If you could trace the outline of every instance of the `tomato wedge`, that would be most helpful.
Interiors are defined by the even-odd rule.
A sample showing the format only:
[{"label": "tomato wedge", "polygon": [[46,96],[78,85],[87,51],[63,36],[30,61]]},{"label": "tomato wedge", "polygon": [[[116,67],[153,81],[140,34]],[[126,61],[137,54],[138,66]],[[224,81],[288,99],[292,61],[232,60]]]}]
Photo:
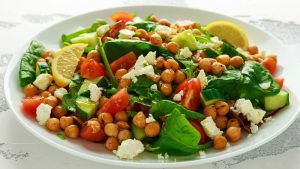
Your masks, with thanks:
[{"label": "tomato wedge", "polygon": [[280,87],[280,89],[282,89],[284,82],[284,78],[276,77],[275,79],[278,83]]},{"label": "tomato wedge", "polygon": [[207,136],[202,126],[198,120],[189,120],[189,123],[200,133],[201,137],[201,138],[198,144],[200,145],[203,144],[207,143]]},{"label": "tomato wedge", "polygon": [[115,23],[115,24],[111,29],[109,33],[109,37],[113,38],[117,35],[115,34],[120,31],[120,30],[125,28],[126,24],[126,22],[121,20]]},{"label": "tomato wedge", "polygon": [[133,53],[135,52],[130,52],[128,53],[116,60],[111,63],[110,66],[113,72],[115,73],[118,69],[122,68],[127,69],[131,69],[129,68],[133,67],[136,62],[137,59],[135,54]]},{"label": "tomato wedge", "polygon": [[110,17],[110,18],[113,22],[124,21],[124,22],[133,21],[134,15],[130,13],[124,12],[117,12],[113,13]]},{"label": "tomato wedge", "polygon": [[192,79],[187,79],[179,84],[176,89],[175,92],[175,94],[179,93],[182,89],[183,91],[183,95],[181,100],[180,103],[181,104],[186,108],[193,111],[197,110],[198,106],[199,108],[200,100],[201,84],[199,79],[195,78],[190,78]]},{"label": "tomato wedge", "polygon": [[24,111],[25,114],[31,116],[31,117],[35,117],[36,115],[36,110],[38,106],[42,103],[43,99],[43,97],[41,96],[35,96],[31,97],[27,97],[22,100],[22,107]]},{"label": "tomato wedge", "polygon": [[179,20],[181,21],[177,21],[176,24],[177,25],[180,27],[182,27],[186,29],[193,28],[197,27],[196,26],[195,22],[194,21],[186,20]]},{"label": "tomato wedge", "polygon": [[105,75],[105,69],[103,65],[92,59],[87,59],[83,61],[83,62],[80,66],[80,75],[85,78],[89,79],[93,79],[97,77],[99,77]]},{"label": "tomato wedge", "polygon": [[94,121],[90,120],[83,124],[83,126],[80,132],[80,136],[85,139],[89,141],[97,142],[105,140],[107,137],[103,129],[98,121]]},{"label": "tomato wedge", "polygon": [[109,99],[105,104],[101,107],[100,112],[104,112],[109,113],[114,115],[116,113],[125,110],[129,104],[129,94],[128,94],[126,89],[124,88],[122,89],[116,93],[111,97]]},{"label": "tomato wedge", "polygon": [[275,58],[272,57],[268,57],[262,61],[261,64],[273,75],[275,73],[277,66],[277,62]]}]

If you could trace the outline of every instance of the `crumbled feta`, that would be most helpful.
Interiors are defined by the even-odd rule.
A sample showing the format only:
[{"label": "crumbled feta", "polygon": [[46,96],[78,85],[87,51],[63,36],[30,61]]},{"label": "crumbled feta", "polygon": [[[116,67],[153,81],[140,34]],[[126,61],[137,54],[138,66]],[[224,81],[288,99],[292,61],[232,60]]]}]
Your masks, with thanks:
[{"label": "crumbled feta", "polygon": [[99,37],[101,37],[105,35],[110,29],[110,27],[107,23],[106,25],[103,25],[97,28],[97,31],[96,31]]},{"label": "crumbled feta", "polygon": [[151,50],[145,57],[145,61],[146,60],[148,64],[153,65],[156,63],[156,51],[152,52]]},{"label": "crumbled feta", "polygon": [[258,85],[263,89],[267,89],[270,88],[271,84],[270,80],[269,82],[265,82]]},{"label": "crumbled feta", "polygon": [[41,74],[38,76],[37,77],[33,83],[35,86],[42,90],[46,90],[51,83],[53,79],[52,75],[48,74]]},{"label": "crumbled feta", "polygon": [[50,118],[51,112],[52,107],[51,106],[47,104],[42,103],[37,107],[36,112],[36,120],[37,120],[39,125],[45,125],[48,119]]},{"label": "crumbled feta", "polygon": [[216,136],[224,134],[222,133],[224,132],[220,130],[216,125],[211,116],[206,117],[204,120],[203,120],[200,122],[204,130],[208,137],[212,139]]},{"label": "crumbled feta", "polygon": [[144,146],[140,140],[133,139],[129,139],[122,142],[121,145],[119,145],[117,150],[113,151],[116,155],[117,156],[121,159],[132,159],[144,151]]},{"label": "crumbled feta", "polygon": [[184,94],[183,90],[181,90],[181,91],[174,95],[173,98],[174,101],[181,101],[182,97]]},{"label": "crumbled feta", "polygon": [[118,38],[121,39],[131,39],[135,34],[136,33],[132,31],[127,29],[123,29],[119,31],[119,35]]},{"label": "crumbled feta", "polygon": [[241,98],[243,99],[238,99],[235,104],[235,106],[237,113],[242,113],[247,119],[255,124],[262,122],[262,120],[266,112],[263,110],[259,109],[255,109],[252,105],[251,101]]},{"label": "crumbled feta", "polygon": [[157,84],[154,84],[150,86],[150,89],[154,90],[158,90],[158,88]]},{"label": "crumbled feta", "polygon": [[55,90],[54,95],[56,97],[60,99],[61,101],[63,97],[65,94],[68,94],[68,91],[64,88],[59,88]]},{"label": "crumbled feta", "polygon": [[249,138],[253,135],[251,133],[247,135],[247,138]]},{"label": "crumbled feta", "polygon": [[251,133],[253,134],[257,132],[258,132],[258,126],[256,124],[252,123],[251,122],[250,127]]},{"label": "crumbled feta", "polygon": [[200,70],[200,71],[197,77],[200,81],[201,85],[201,89],[205,89],[208,84],[208,81],[206,76],[204,70]]},{"label": "crumbled feta", "polygon": [[274,119],[271,115],[270,117],[264,118],[264,120],[266,123],[269,122],[273,121]]},{"label": "crumbled feta", "polygon": [[205,156],[206,156],[206,152],[204,151],[199,151],[199,155],[200,157]]},{"label": "crumbled feta", "polygon": [[172,29],[170,27],[162,25],[157,25],[156,29],[155,30],[159,35],[164,36],[170,36],[172,32]]},{"label": "crumbled feta", "polygon": [[102,94],[101,90],[103,89],[101,88],[100,88],[95,84],[90,84],[88,87],[88,88],[90,92],[90,99],[96,102],[98,102],[98,101]]},{"label": "crumbled feta", "polygon": [[227,141],[226,147],[230,147],[232,145],[228,142]]},{"label": "crumbled feta", "polygon": [[158,160],[165,160],[169,159],[169,156],[166,152],[163,156],[160,152],[160,154],[158,154],[157,158],[158,156]]},{"label": "crumbled feta", "polygon": [[156,122],[154,121],[156,121],[153,116],[154,115],[150,114],[149,115],[146,119],[146,123]]},{"label": "crumbled feta", "polygon": [[223,41],[219,40],[220,39],[216,36],[212,37],[211,36],[210,40],[215,43],[218,44],[222,44],[222,42]]},{"label": "crumbled feta", "polygon": [[143,22],[143,19],[140,17],[134,17],[133,20],[133,22]]},{"label": "crumbled feta", "polygon": [[190,51],[188,47],[185,47],[181,49],[180,48],[179,55],[184,57],[185,58],[190,58],[191,57],[193,53]]}]

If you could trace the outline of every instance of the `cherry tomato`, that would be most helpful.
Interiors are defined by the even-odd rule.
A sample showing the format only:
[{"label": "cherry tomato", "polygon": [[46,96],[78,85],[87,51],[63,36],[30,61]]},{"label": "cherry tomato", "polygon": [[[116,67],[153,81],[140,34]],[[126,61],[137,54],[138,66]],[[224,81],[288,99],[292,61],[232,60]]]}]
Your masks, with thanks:
[{"label": "cherry tomato", "polygon": [[82,128],[80,132],[80,136],[85,139],[89,141],[97,142],[105,140],[107,137],[103,129],[98,121],[86,121],[88,122],[84,123]]},{"label": "cherry tomato", "polygon": [[282,89],[284,82],[284,78],[276,77],[275,79],[278,83],[280,87],[280,89]]},{"label": "cherry tomato", "polygon": [[181,104],[186,108],[193,111],[197,110],[198,107],[200,103],[200,99],[201,85],[200,80],[196,78],[190,78],[192,79],[187,79],[179,84],[176,89],[175,92],[175,94],[179,93],[182,89],[183,91],[183,95],[181,100],[180,103]]},{"label": "cherry tomato", "polygon": [[133,21],[133,14],[125,12],[117,12],[113,13],[110,17],[110,18],[113,22],[124,21],[124,22]]},{"label": "cherry tomato", "polygon": [[126,24],[126,22],[121,20],[115,23],[115,24],[111,29],[109,33],[109,37],[114,38],[117,32],[121,31],[120,30],[125,28]]},{"label": "cherry tomato", "polygon": [[39,105],[43,102],[43,97],[41,96],[35,96],[31,97],[27,97],[22,100],[22,107],[24,111],[25,114],[31,116],[35,117],[36,115],[36,110]]},{"label": "cherry tomato", "polygon": [[99,77],[105,75],[105,69],[103,65],[92,59],[87,59],[85,60],[84,60],[80,67],[80,75],[85,78],[89,79],[93,79],[97,77]]},{"label": "cherry tomato", "polygon": [[277,64],[277,63],[276,59],[272,58],[273,57],[269,57],[265,59],[260,63],[272,74],[274,74],[276,70]]},{"label": "cherry tomato", "polygon": [[177,21],[176,24],[177,25],[180,27],[182,27],[186,29],[193,28],[197,27],[196,26],[195,22],[188,20],[180,20],[182,21]]},{"label": "cherry tomato", "polygon": [[105,104],[101,107],[100,112],[104,112],[112,114],[114,114],[121,111],[125,110],[129,104],[129,94],[128,94],[126,89],[124,88],[122,89],[116,93],[111,97],[108,100]]},{"label": "cherry tomato", "polygon": [[198,144],[201,145],[201,144],[205,144],[207,141],[207,136],[202,126],[198,120],[189,120],[190,124],[200,133],[201,137],[201,138]]},{"label": "cherry tomato", "polygon": [[136,62],[137,58],[136,60],[136,54],[135,56],[134,52],[130,52],[128,53],[116,60],[111,63],[110,66],[113,72],[115,73],[118,69],[122,68],[127,69],[131,69],[129,68],[133,67]]}]

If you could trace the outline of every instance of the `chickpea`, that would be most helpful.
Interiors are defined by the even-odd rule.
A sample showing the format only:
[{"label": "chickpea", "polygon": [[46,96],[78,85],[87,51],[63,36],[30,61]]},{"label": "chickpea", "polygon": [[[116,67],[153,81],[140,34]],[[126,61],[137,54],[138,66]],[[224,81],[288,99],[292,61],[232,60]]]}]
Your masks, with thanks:
[{"label": "chickpea", "polygon": [[159,82],[159,81],[161,77],[160,75],[156,75],[156,74],[153,76],[148,76],[146,77],[150,79],[154,82]]},{"label": "chickpea", "polygon": [[239,129],[240,125],[240,124],[238,120],[234,118],[232,118],[228,120],[227,124],[227,128],[232,127],[238,127]]},{"label": "chickpea", "polygon": [[180,47],[176,42],[169,42],[166,46],[166,47],[171,53],[175,54],[179,51]]},{"label": "chickpea", "polygon": [[110,136],[117,137],[118,135],[119,130],[117,125],[114,123],[107,123],[104,127],[104,131],[107,136]]},{"label": "chickpea", "polygon": [[197,35],[201,35],[201,31],[200,30],[195,28],[194,30],[193,28],[193,33]]},{"label": "chickpea", "polygon": [[212,63],[211,63],[210,59],[206,58],[204,58],[200,60],[199,63],[199,68],[202,69],[207,73],[211,72]]},{"label": "chickpea", "polygon": [[257,46],[255,45],[251,45],[253,46],[249,46],[247,49],[248,52],[252,55],[258,54],[259,50]]},{"label": "chickpea", "polygon": [[183,71],[177,70],[175,74],[175,80],[174,78],[175,83],[179,84],[180,83],[186,79],[186,75],[182,72]]},{"label": "chickpea", "polygon": [[96,50],[91,50],[87,55],[87,59],[92,59],[98,62],[100,62],[100,55],[98,51]]},{"label": "chickpea", "polygon": [[77,65],[76,70],[79,70],[81,65],[86,59],[85,57],[80,57],[79,61]]},{"label": "chickpea", "polygon": [[49,57],[53,57],[53,52],[49,50],[46,50],[41,53],[41,57],[45,59],[45,58]]},{"label": "chickpea", "polygon": [[216,58],[217,62],[221,63],[226,66],[228,66],[230,63],[230,56],[228,55],[221,55]]},{"label": "chickpea", "polygon": [[112,123],[113,122],[113,118],[111,114],[109,113],[107,113],[103,112],[105,113],[100,113],[98,116],[98,120],[100,123],[101,124],[105,124]]},{"label": "chickpea", "polygon": [[160,90],[162,93],[163,94],[166,96],[169,96],[172,92],[172,85],[169,83],[162,83],[160,86]]},{"label": "chickpea", "polygon": [[173,59],[167,59],[164,63],[165,70],[166,69],[173,69],[175,71],[179,69],[179,64]]},{"label": "chickpea", "polygon": [[161,80],[167,83],[170,83],[174,80],[175,76],[175,72],[171,69],[168,69],[164,70],[161,74]]},{"label": "chickpea", "polygon": [[71,125],[67,127],[66,127],[64,131],[66,136],[70,138],[78,138],[79,136],[79,127],[76,125],[73,124]]},{"label": "chickpea", "polygon": [[58,86],[54,85],[52,85],[48,88],[48,92],[50,92],[53,96],[54,94],[54,93],[56,90],[57,88],[58,90]]},{"label": "chickpea", "polygon": [[43,91],[40,93],[40,97],[41,96],[45,98],[52,95],[51,94],[49,91]]},{"label": "chickpea", "polygon": [[158,22],[159,21],[157,17],[155,15],[151,15],[150,18],[151,21],[154,22]]},{"label": "chickpea", "polygon": [[152,123],[148,123],[145,128],[145,135],[149,137],[153,137],[157,136],[160,132],[160,124],[157,122],[150,122]]},{"label": "chickpea", "polygon": [[[99,107],[102,107],[108,100],[108,98],[104,96],[102,96],[99,100]],[[97,113],[97,117],[99,114],[98,113],[99,111]]]},{"label": "chickpea", "polygon": [[215,103],[215,107],[218,115],[223,116],[225,116],[229,111],[229,106],[226,102],[222,101],[216,101]]},{"label": "chickpea", "polygon": [[[247,57],[246,55],[246,60],[249,61],[254,61],[255,60],[253,55],[248,55]],[[234,66],[231,64],[230,64],[230,65]]]},{"label": "chickpea", "polygon": [[214,145],[214,149],[219,150],[225,149],[227,145],[227,140],[224,136],[218,135],[220,136],[215,136],[213,140]]},{"label": "chickpea", "polygon": [[119,88],[124,88],[128,87],[131,83],[131,80],[129,79],[122,78],[119,83]]},{"label": "chickpea", "polygon": [[130,25],[128,25],[124,28],[135,32],[137,29],[137,27]]},{"label": "chickpea", "polygon": [[116,79],[119,80],[121,79],[123,75],[127,74],[129,72],[125,69],[121,68],[122,69],[118,69],[115,74]]},{"label": "chickpea", "polygon": [[152,34],[150,38],[150,42],[154,45],[159,46],[161,46],[163,41],[160,35],[156,33]]},{"label": "chickpea", "polygon": [[162,69],[164,66],[165,59],[161,56],[157,57],[156,61],[156,65],[155,65],[158,69]]},{"label": "chickpea", "polygon": [[50,105],[51,107],[55,107],[58,103],[58,99],[54,96],[48,96],[48,97],[43,99],[43,103]]},{"label": "chickpea", "polygon": [[230,61],[230,65],[231,65],[236,68],[238,68],[242,66],[244,61],[243,62],[243,58],[239,56],[235,56],[231,58]]},{"label": "chickpea", "polygon": [[203,113],[206,117],[211,116],[213,120],[214,119],[215,119],[217,115],[216,109],[214,105],[211,105],[207,106],[204,108]]},{"label": "chickpea", "polygon": [[26,97],[30,97],[34,96],[38,93],[38,89],[33,85],[31,84],[29,84],[25,86],[23,90],[24,93]]},{"label": "chickpea", "polygon": [[132,121],[134,125],[138,128],[145,128],[146,122],[146,117],[142,111],[139,112],[134,116]]},{"label": "chickpea", "polygon": [[124,111],[119,111],[121,112],[117,112],[114,116],[115,121],[128,121],[128,113]]},{"label": "chickpea", "polygon": [[118,148],[119,143],[117,138],[115,137],[110,137],[106,140],[105,145],[106,149],[108,149],[110,151],[117,150]]},{"label": "chickpea", "polygon": [[125,121],[119,121],[115,123],[117,124],[117,125],[120,130],[125,129],[129,129],[130,128],[129,124]]},{"label": "chickpea", "polygon": [[227,126],[227,122],[228,120],[226,116],[216,116],[215,120],[216,126],[222,130],[224,130]]},{"label": "chickpea", "polygon": [[241,134],[241,128],[237,127],[229,127],[226,131],[226,135],[227,139],[231,142],[235,142],[239,140],[240,140]]},{"label": "chickpea", "polygon": [[78,126],[82,126],[84,122],[84,121],[79,118],[80,117],[75,116],[71,116],[72,119],[73,117],[74,124]]},{"label": "chickpea", "polygon": [[60,126],[63,130],[64,129],[69,126],[73,124],[74,124],[73,118],[71,117],[66,116],[62,116],[60,119],[59,124],[60,122]]},{"label": "chickpea", "polygon": [[51,118],[47,120],[46,124],[46,128],[50,131],[56,132],[57,131],[60,129],[60,121],[56,118]]},{"label": "chickpea", "polygon": [[122,130],[118,133],[118,138],[119,142],[121,142],[125,140],[133,138],[132,137],[132,135],[130,131],[126,129]]},{"label": "chickpea", "polygon": [[62,118],[61,117],[66,115],[67,113],[63,108],[61,105],[56,105],[58,106],[54,107],[53,112],[54,117],[58,118]]},{"label": "chickpea", "polygon": [[220,75],[225,71],[226,67],[226,66],[218,62],[214,62],[211,67],[212,74],[216,75]]},{"label": "chickpea", "polygon": [[141,39],[146,39],[148,35],[148,33],[143,29],[137,29],[135,32],[137,37],[139,37]]},{"label": "chickpea", "polygon": [[160,19],[158,23],[161,25],[170,26],[172,24],[166,19]]}]

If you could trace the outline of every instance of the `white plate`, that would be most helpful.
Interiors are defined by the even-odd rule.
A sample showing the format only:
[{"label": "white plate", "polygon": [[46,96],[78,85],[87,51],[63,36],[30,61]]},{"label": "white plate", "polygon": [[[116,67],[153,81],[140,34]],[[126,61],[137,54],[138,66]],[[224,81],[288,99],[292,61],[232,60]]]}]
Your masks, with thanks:
[{"label": "white plate", "polygon": [[49,132],[44,128],[40,126],[35,122],[25,117],[22,113],[20,105],[23,95],[22,90],[19,85],[18,75],[20,58],[28,46],[31,39],[19,50],[9,64],[5,78],[5,93],[8,104],[19,122],[27,129],[36,136],[50,145],[68,153],[83,158],[103,163],[121,166],[156,168],[177,167],[197,165],[211,162],[235,156],[244,153],[264,144],[277,136],[285,130],[295,119],[299,110],[299,101],[295,93],[299,92],[297,88],[300,86],[295,70],[297,69],[296,59],[290,55],[283,45],[274,37],[251,25],[230,17],[203,10],[179,7],[155,6],[133,6],[129,7],[124,7],[101,10],[74,17],[54,25],[46,29],[35,36],[31,38],[40,41],[49,49],[55,49],[59,48],[59,43],[61,34],[71,32],[79,26],[89,26],[95,19],[100,17],[107,20],[113,12],[122,11],[135,12],[140,16],[144,17],[151,13],[155,14],[160,18],[167,18],[172,21],[180,19],[187,19],[199,21],[204,24],[217,20],[227,20],[235,23],[242,27],[247,32],[252,44],[258,44],[259,48],[274,53],[278,54],[280,67],[277,74],[285,78],[285,86],[287,86],[290,93],[290,106],[283,109],[280,113],[275,116],[275,121],[264,125],[260,128],[258,133],[249,138],[245,136],[242,140],[223,151],[218,151],[210,150],[206,152],[206,156],[201,158],[198,154],[192,156],[182,157],[170,157],[170,159],[165,161],[158,161],[157,155],[149,153],[145,153],[134,160],[120,160],[114,155],[106,150],[102,144],[89,142],[79,139],[75,140],[69,139],[65,140],[61,140],[54,134]]}]

